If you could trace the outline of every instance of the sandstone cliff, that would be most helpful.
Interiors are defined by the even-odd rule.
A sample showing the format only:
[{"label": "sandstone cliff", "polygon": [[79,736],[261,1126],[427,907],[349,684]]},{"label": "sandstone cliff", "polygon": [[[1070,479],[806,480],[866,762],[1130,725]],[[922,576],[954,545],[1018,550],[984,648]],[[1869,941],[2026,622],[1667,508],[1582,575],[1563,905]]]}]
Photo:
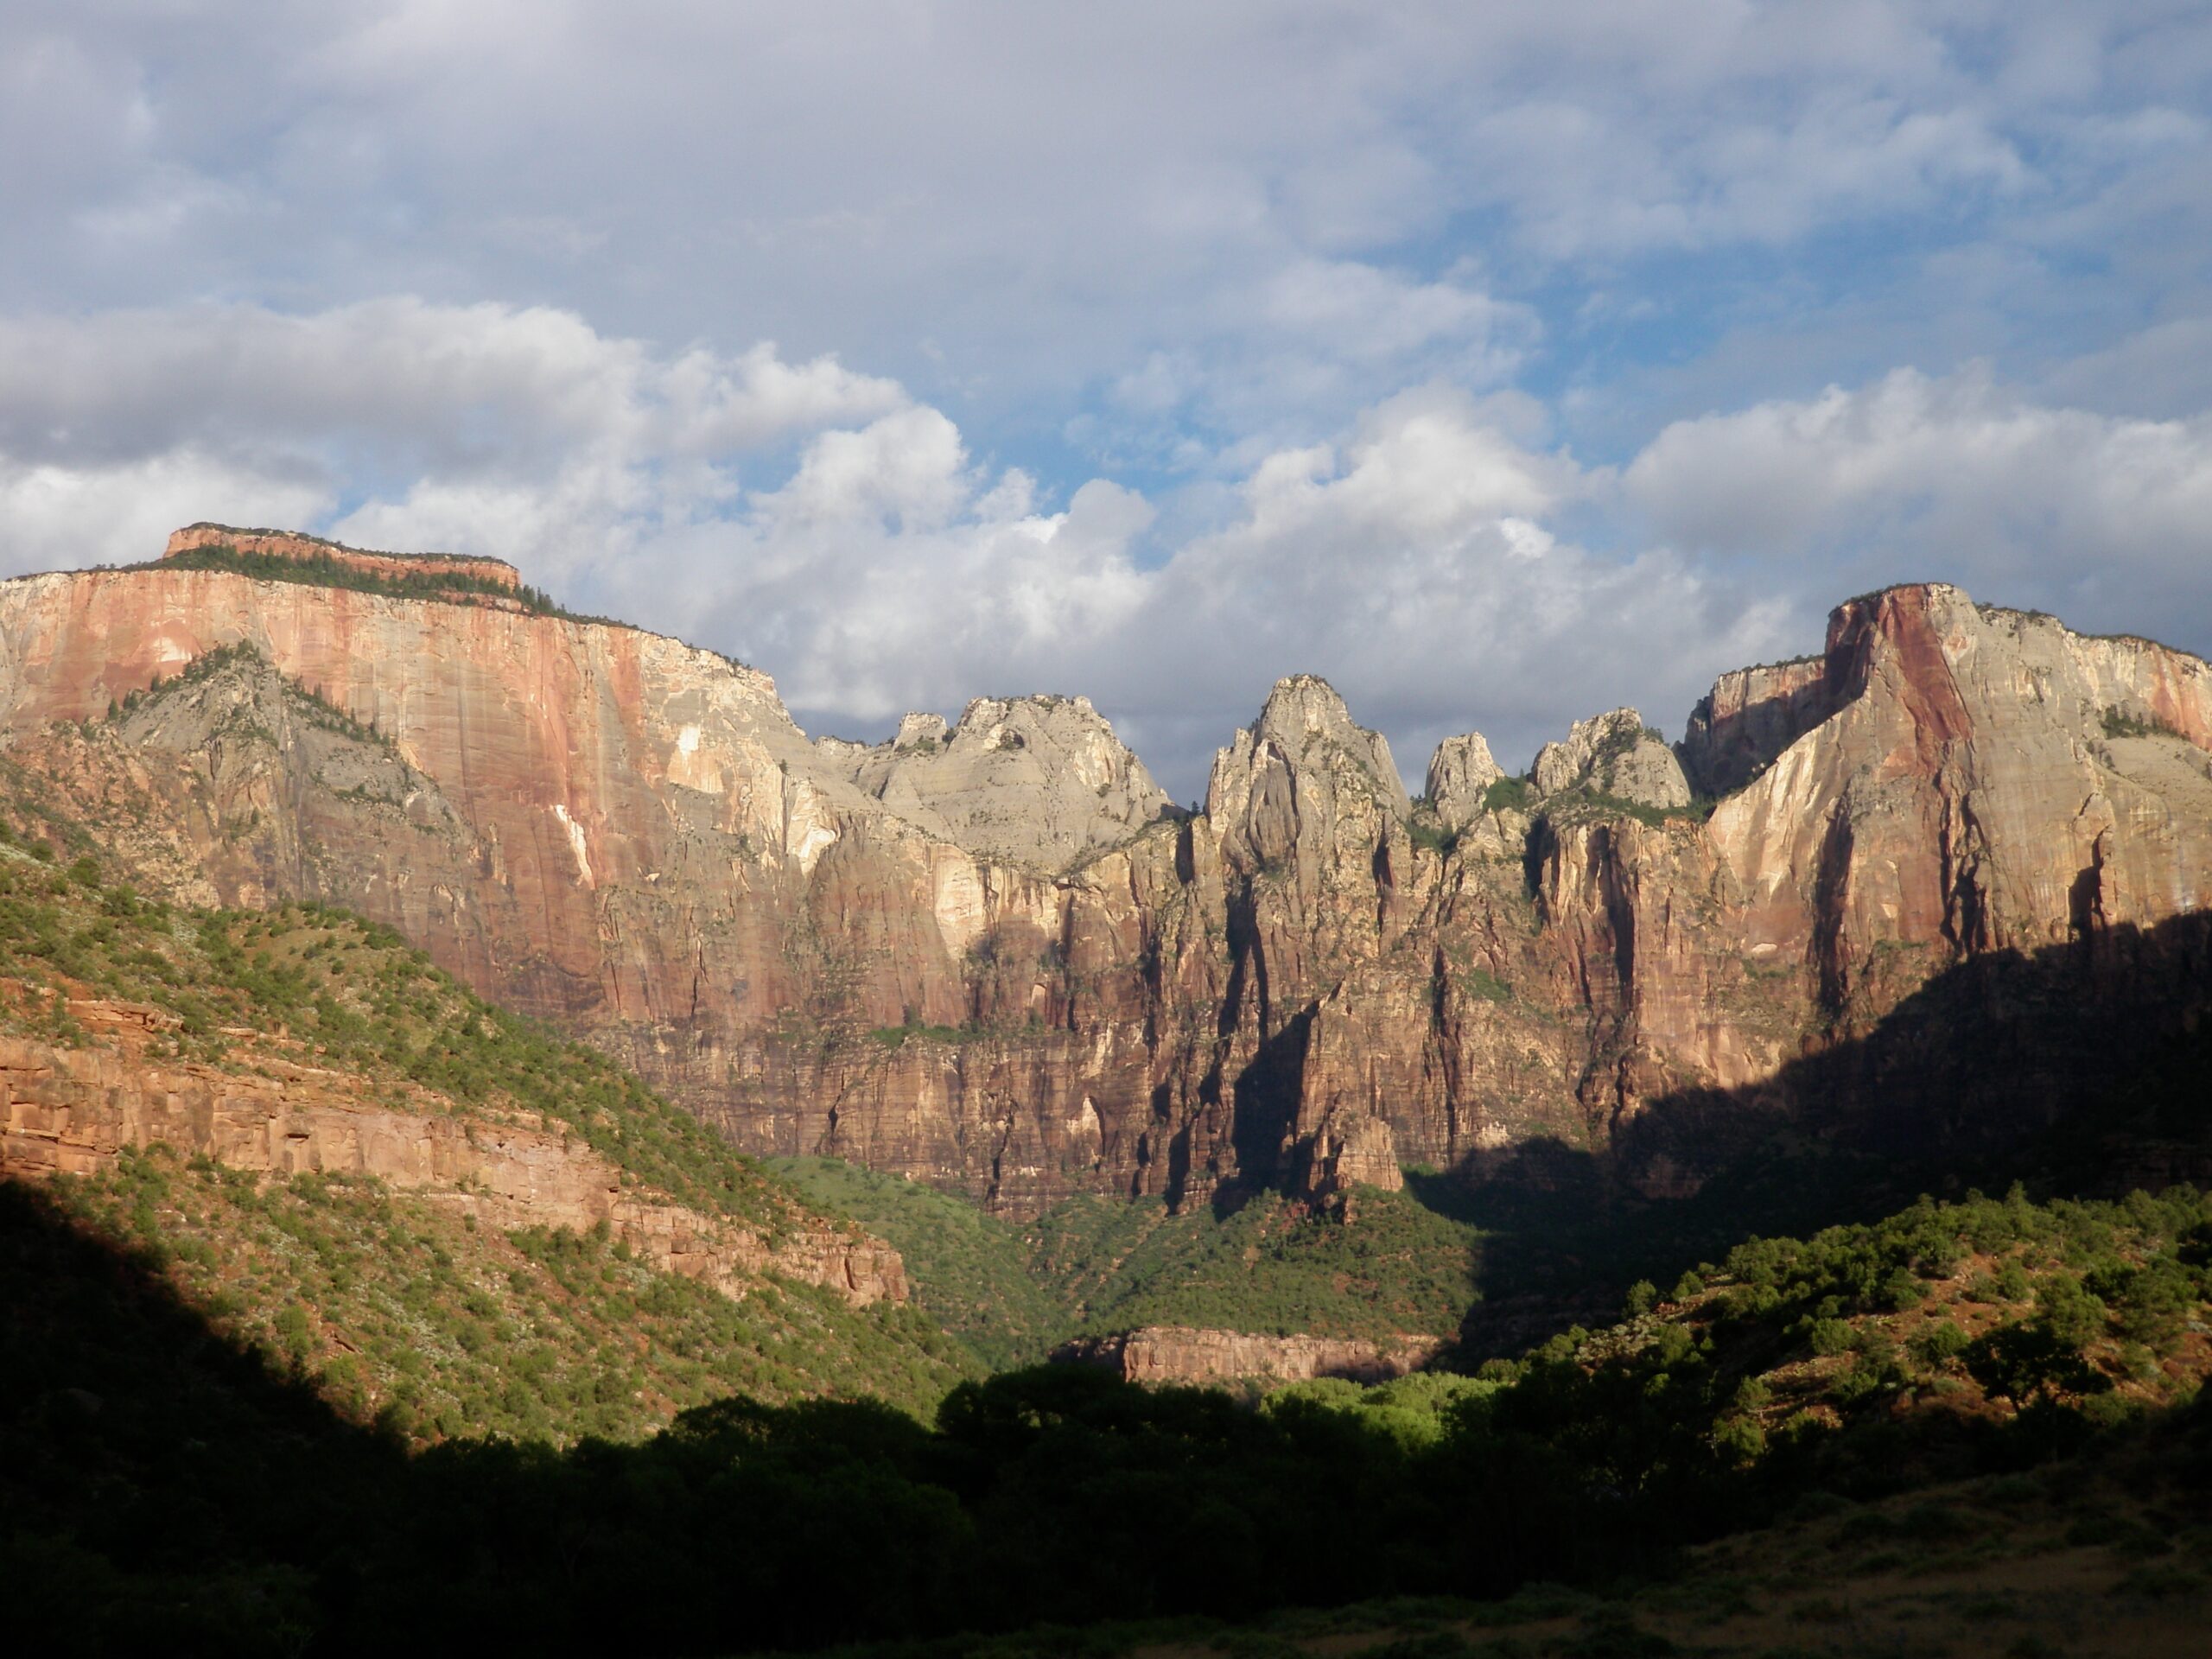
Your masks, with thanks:
[{"label": "sandstone cliff", "polygon": [[[747,1148],[855,1158],[1023,1211],[1080,1190],[1198,1198],[1225,1185],[1276,1182],[1324,1195],[1413,1163],[1486,1171],[1545,1146],[1576,1159],[1632,1149],[1625,1173],[1649,1192],[1690,1192],[1713,1162],[1695,1134],[1627,1135],[1653,1102],[1771,1085],[1773,1110],[1793,1109],[1789,1064],[1862,1032],[1941,970],[1993,952],[2071,947],[2185,913],[2212,900],[2212,670],[2147,641],[2090,639],[1938,586],[1895,589],[1839,607],[1819,661],[1727,677],[1699,709],[1682,752],[1700,790],[1732,791],[1703,819],[1675,758],[1625,710],[1576,728],[1517,807],[1491,808],[1488,751],[1465,738],[1432,770],[1431,807],[1455,833],[1423,834],[1388,750],[1319,680],[1287,679],[1217,760],[1202,815],[1171,819],[1141,767],[1085,705],[1040,699],[974,704],[957,728],[916,716],[888,747],[809,742],[760,674],[655,635],[545,615],[158,568],[0,583],[0,704],[17,754],[91,809],[132,817],[138,857],[226,901],[321,896],[394,925],[492,997],[554,1019],[621,1057]],[[108,721],[109,704],[234,643],[264,666],[167,684]]]}]

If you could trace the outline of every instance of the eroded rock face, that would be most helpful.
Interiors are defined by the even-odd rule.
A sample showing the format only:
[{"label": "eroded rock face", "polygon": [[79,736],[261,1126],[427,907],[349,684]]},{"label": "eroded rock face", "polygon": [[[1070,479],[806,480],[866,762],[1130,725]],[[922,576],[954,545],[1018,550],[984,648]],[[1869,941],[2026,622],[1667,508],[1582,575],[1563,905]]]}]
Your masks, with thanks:
[{"label": "eroded rock face", "polygon": [[[1094,713],[1047,699],[976,703],[957,727],[911,716],[891,747],[808,742],[759,673],[642,632],[499,610],[158,569],[0,582],[0,703],[18,761],[35,767],[165,885],[229,903],[317,896],[397,926],[484,993],[598,1042],[751,1150],[846,1156],[1027,1212],[1076,1191],[1160,1194],[1179,1202],[1261,1182],[1325,1196],[1414,1163],[1479,1171],[1609,1160],[1646,1192],[1688,1192],[1722,1155],[1706,1119],[1652,1105],[1751,1090],[1774,1112],[1811,1110],[1801,1063],[1866,1030],[1933,976],[1994,953],[2079,950],[2101,976],[2152,971],[2112,942],[2212,904],[2212,669],[2145,641],[2091,639],[1942,588],[1898,588],[1838,609],[1820,662],[1726,677],[1701,707],[1685,747],[1703,786],[1744,779],[1713,813],[1645,823],[1604,799],[1679,805],[1688,784],[1632,709],[1584,722],[1549,760],[1550,794],[1419,840],[1388,747],[1319,679],[1286,680],[1216,761],[1203,814],[1150,818],[1158,794]],[[1820,1085],[1831,1114],[1878,1096],[1902,1132],[1948,1133],[1956,1113],[1917,1106],[1894,1080]],[[171,684],[109,721],[109,702],[238,641],[266,662]],[[1464,739],[1430,791],[1465,810],[1485,768]],[[2065,1088],[2071,1060],[2013,1080],[2023,1100]]]},{"label": "eroded rock face", "polygon": [[1330,1376],[1369,1384],[1403,1376],[1427,1363],[1446,1344],[1442,1338],[1409,1335],[1388,1343],[1298,1336],[1270,1337],[1187,1327],[1153,1326],[1109,1337],[1078,1339],[1053,1355],[1058,1362],[1103,1365],[1130,1382],[1149,1384],[1202,1384],[1244,1380],[1300,1382]]},{"label": "eroded rock face", "polygon": [[1504,771],[1495,761],[1484,738],[1476,732],[1445,739],[1433,753],[1427,776],[1425,791],[1446,829],[1457,831],[1483,815],[1491,786],[1505,778]]},{"label": "eroded rock face", "polygon": [[1691,712],[1681,753],[1685,773],[1700,791],[1715,798],[1729,795],[1750,782],[1798,737],[1827,718],[1835,707],[1828,685],[1825,657],[1808,658],[1745,669],[1724,675]]},{"label": "eroded rock face", "polygon": [[823,756],[857,787],[911,824],[985,859],[1058,874],[1128,838],[1173,811],[1173,803],[1085,697],[1038,696],[973,701],[951,728],[935,715],[907,715],[890,743],[868,747],[828,740]]}]

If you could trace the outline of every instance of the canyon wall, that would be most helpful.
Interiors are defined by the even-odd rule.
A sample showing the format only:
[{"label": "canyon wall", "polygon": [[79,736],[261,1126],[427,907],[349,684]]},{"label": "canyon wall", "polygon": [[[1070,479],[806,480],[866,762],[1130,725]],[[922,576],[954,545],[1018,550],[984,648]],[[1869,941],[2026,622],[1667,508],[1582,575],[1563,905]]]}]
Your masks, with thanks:
[{"label": "canyon wall", "polygon": [[1516,785],[1471,734],[1440,752],[1430,801],[1409,802],[1387,747],[1318,679],[1287,679],[1216,760],[1203,813],[1177,813],[1087,703],[1042,697],[976,703],[957,725],[913,715],[888,745],[808,741],[759,672],[643,631],[493,608],[158,567],[0,582],[0,708],[15,753],[180,893],[238,904],[316,896],[397,926],[480,991],[597,1042],[751,1150],[855,1158],[1025,1213],[1080,1190],[1196,1198],[1262,1182],[1325,1195],[1412,1166],[1536,1171],[1535,1154],[1606,1161],[1649,1193],[1693,1191],[1713,1162],[1694,1133],[1657,1134],[1652,1103],[1760,1090],[1789,1111],[1796,1061],[1855,1038],[1944,970],[1992,953],[2069,951],[2121,966],[2129,954],[2099,945],[2212,902],[2212,670],[2146,640],[2089,639],[1938,585],[1897,588],[1839,607],[1819,659],[1726,677],[1694,716],[1678,761],[1628,709],[1583,724]]}]

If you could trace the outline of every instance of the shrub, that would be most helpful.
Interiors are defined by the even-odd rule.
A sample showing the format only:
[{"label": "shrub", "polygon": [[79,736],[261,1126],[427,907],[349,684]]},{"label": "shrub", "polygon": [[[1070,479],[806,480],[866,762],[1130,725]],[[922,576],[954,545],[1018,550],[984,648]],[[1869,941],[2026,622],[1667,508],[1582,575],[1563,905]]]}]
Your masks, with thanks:
[{"label": "shrub", "polygon": [[1954,1321],[1948,1319],[1916,1334],[1908,1340],[1907,1351],[1917,1363],[1929,1370],[1939,1370],[1967,1351],[1971,1340],[1963,1329]]},{"label": "shrub", "polygon": [[1853,1334],[1850,1325],[1839,1319],[1820,1319],[1812,1323],[1807,1337],[1815,1355],[1827,1357],[1847,1352],[1852,1348]]}]

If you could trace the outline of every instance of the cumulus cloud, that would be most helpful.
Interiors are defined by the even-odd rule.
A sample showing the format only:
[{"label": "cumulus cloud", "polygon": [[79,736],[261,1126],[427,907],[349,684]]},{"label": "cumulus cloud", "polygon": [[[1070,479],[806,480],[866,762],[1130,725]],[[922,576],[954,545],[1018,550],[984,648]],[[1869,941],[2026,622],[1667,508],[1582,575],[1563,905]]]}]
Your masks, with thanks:
[{"label": "cumulus cloud", "polygon": [[[73,317],[0,317],[0,462],[27,500],[83,499],[103,479],[140,478],[160,502],[194,498],[188,518],[268,518],[268,502],[289,503],[292,518],[321,517],[336,499],[369,498],[337,523],[338,533],[458,551],[517,554],[553,576],[604,550],[604,538],[617,523],[708,509],[737,493],[736,472],[756,453],[828,427],[906,410],[907,396],[894,381],[847,370],[831,355],[790,363],[768,342],[728,356],[701,345],[668,354],[638,340],[601,334],[572,312],[485,303],[455,307],[396,296],[297,315],[255,306],[199,306]],[[147,556],[143,513],[106,510],[86,516],[72,535],[79,559],[123,563]],[[25,518],[16,546],[29,546],[36,516]]]},{"label": "cumulus cloud", "polygon": [[1661,537],[1691,550],[1755,557],[1782,571],[1809,567],[1850,584],[1932,574],[1958,580],[1988,599],[2049,607],[2086,626],[2171,629],[2186,643],[2212,639],[2212,416],[2149,421],[2038,404],[1977,368],[1941,378],[1904,368],[1854,390],[1833,387],[1810,400],[1778,400],[1668,425],[1624,473],[1623,491]]},{"label": "cumulus cloud", "polygon": [[[1399,740],[1416,787],[1429,745],[1478,724],[1509,750],[1526,750],[1601,702],[1642,698],[1657,718],[1675,721],[1719,666],[1777,650],[1792,620],[1787,604],[1752,603],[1671,556],[1610,560],[1560,539],[1542,521],[1585,490],[1588,479],[1567,455],[1524,446],[1499,419],[1514,407],[1435,387],[1387,399],[1334,442],[1267,454],[1242,480],[1229,521],[1151,563],[1136,556],[1154,510],[1139,495],[1102,480],[1085,485],[1060,512],[1037,511],[1026,478],[976,471],[932,422],[908,415],[816,439],[787,488],[752,499],[731,518],[670,554],[705,582],[699,615],[708,635],[772,669],[794,706],[840,731],[874,732],[911,706],[956,710],[971,695],[1046,690],[1087,693],[1115,716],[1173,786],[1193,791],[1212,748],[1252,716],[1274,677],[1313,671],[1334,679],[1360,715]],[[935,516],[918,522],[902,506],[918,478]],[[634,601],[652,604],[651,563],[632,563]],[[1670,640],[1664,655],[1638,647],[1656,635]],[[858,454],[880,467],[879,480],[850,463]]]},{"label": "cumulus cloud", "polygon": [[297,315],[255,305],[207,306],[0,318],[0,447],[18,456],[60,461],[143,452],[182,441],[257,445],[288,429],[324,442],[342,435],[424,466],[567,453],[579,442],[609,441],[686,456],[757,447],[788,433],[887,411],[906,401],[895,382],[847,371],[831,356],[791,365],[767,342],[730,359],[699,346],[667,358],[638,340],[602,335],[572,311],[490,303],[446,305],[400,296]]},{"label": "cumulus cloud", "polygon": [[[2204,232],[2202,7],[1928,7],[1903,0],[1647,5],[1543,0],[1376,8],[1350,0],[1027,9],[948,0],[875,11],[680,0],[634,10],[365,1],[325,8],[19,5],[0,18],[0,141],[28,163],[1,174],[0,308],[166,305],[182,295],[280,296],[306,309],[400,292],[532,296],[666,340],[766,334],[887,367],[938,400],[957,378],[968,426],[1027,416],[1060,428],[1079,387],[1102,401],[1153,355],[1183,370],[1166,410],[1194,411],[1230,477],[1249,463],[1252,410],[1271,410],[1260,444],[1319,438],[1397,387],[1443,374],[1484,385],[1526,354],[1528,312],[1642,262],[1790,248],[1801,276],[1884,264],[1835,240],[1878,227],[1883,250],[1977,239],[2095,248],[2120,282],[2127,250]],[[1152,431],[1128,405],[1096,417],[1097,449],[1198,465],[1165,414]],[[1687,309],[1725,308],[1726,282],[1686,284]],[[1883,280],[1942,298],[1926,271],[1885,264]],[[2046,296],[2071,281],[2063,260],[2020,278]],[[925,382],[927,340],[957,366]]]},{"label": "cumulus cloud", "polygon": [[0,457],[0,572],[12,573],[138,562],[158,555],[170,531],[207,517],[210,502],[220,503],[235,519],[254,524],[305,525],[319,522],[332,507],[332,495],[321,480],[248,469],[188,448],[121,462],[72,467]]}]

